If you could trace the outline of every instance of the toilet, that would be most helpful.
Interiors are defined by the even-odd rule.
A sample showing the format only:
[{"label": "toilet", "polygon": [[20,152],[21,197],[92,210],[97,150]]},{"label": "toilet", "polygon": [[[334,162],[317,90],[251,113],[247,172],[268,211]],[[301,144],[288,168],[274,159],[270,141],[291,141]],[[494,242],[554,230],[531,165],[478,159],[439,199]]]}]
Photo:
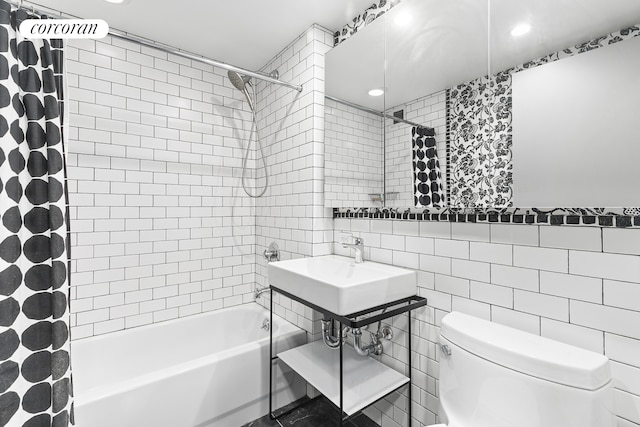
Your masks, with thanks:
[{"label": "toilet", "polygon": [[600,354],[457,312],[452,312],[443,317],[440,335],[440,370],[439,391],[441,410],[442,427],[612,427],[616,424],[613,412],[613,392],[608,358]]}]

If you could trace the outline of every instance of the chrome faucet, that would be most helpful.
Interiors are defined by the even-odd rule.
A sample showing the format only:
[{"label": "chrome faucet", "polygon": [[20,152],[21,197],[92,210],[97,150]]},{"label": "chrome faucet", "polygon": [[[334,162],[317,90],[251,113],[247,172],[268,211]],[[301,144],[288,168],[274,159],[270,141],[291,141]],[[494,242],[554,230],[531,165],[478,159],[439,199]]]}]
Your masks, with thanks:
[{"label": "chrome faucet", "polygon": [[261,288],[256,288],[255,295],[255,297],[256,301],[263,293],[270,291],[270,287],[268,286]]},{"label": "chrome faucet", "polygon": [[362,263],[364,260],[364,242],[362,238],[358,237],[354,237],[354,244],[345,243],[341,243],[343,248],[350,248],[355,250],[354,259],[356,263]]}]

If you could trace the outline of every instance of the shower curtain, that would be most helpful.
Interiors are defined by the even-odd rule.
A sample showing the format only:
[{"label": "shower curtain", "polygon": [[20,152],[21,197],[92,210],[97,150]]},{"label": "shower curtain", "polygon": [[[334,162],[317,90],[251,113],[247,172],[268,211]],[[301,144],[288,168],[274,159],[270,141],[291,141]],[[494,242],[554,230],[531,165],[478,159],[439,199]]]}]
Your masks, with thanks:
[{"label": "shower curtain", "polygon": [[73,424],[72,393],[70,362],[68,291],[69,287],[68,215],[65,161],[62,126],[63,115],[62,90],[62,41],[27,40],[16,29],[24,19],[35,18],[23,10],[13,11],[7,2],[0,0],[0,427],[66,426]]},{"label": "shower curtain", "polygon": [[414,182],[414,204],[418,207],[433,207],[437,208],[442,207],[444,203],[440,167],[436,147],[436,142],[434,137],[435,133],[433,129],[422,127],[412,127],[413,170]]}]

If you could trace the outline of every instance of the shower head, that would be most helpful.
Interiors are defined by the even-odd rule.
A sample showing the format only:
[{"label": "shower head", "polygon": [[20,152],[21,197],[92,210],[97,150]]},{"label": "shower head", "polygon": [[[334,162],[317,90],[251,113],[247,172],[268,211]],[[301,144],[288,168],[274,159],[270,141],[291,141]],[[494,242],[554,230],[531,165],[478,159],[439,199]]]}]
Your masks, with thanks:
[{"label": "shower head", "polygon": [[245,90],[245,86],[249,82],[251,78],[248,76],[243,76],[238,73],[239,72],[232,71],[228,71],[228,77],[231,82],[238,90],[243,91]]},{"label": "shower head", "polygon": [[[228,77],[233,86],[242,92],[243,92],[247,100],[252,111],[254,110],[254,105],[248,90],[247,85],[252,86],[251,80],[251,76],[242,75],[238,72],[229,70],[228,73]],[[257,72],[259,74],[276,79],[280,78],[277,70],[273,70],[272,72],[268,73]]]},{"label": "shower head", "polygon": [[[251,81],[251,76],[242,75],[235,71],[230,70],[228,73],[228,77],[232,84],[240,91],[244,91],[247,84],[251,84],[250,79]],[[277,79],[279,78],[279,74],[277,70],[274,70],[269,73],[257,72],[259,74],[272,78]]]},{"label": "shower head", "polygon": [[241,76],[238,72],[232,71],[228,71],[228,77],[234,87],[241,91],[245,96],[247,100],[252,111],[253,111],[254,107],[253,106],[253,102],[250,95],[248,91],[247,85],[251,85],[249,76]]}]

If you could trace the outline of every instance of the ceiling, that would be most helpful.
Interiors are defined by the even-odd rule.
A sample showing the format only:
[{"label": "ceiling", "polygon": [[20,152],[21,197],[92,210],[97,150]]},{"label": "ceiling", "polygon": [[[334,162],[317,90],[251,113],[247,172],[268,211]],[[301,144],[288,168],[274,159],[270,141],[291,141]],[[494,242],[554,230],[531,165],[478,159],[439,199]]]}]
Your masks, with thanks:
[{"label": "ceiling", "polygon": [[82,18],[104,19],[112,28],[127,32],[216,60],[252,70],[258,70],[314,23],[334,32],[350,21],[372,4],[372,0],[196,0],[179,1],[161,0],[127,0],[122,4],[112,4],[102,0],[35,0],[24,4],[42,6]]},{"label": "ceiling", "polygon": [[[330,51],[326,57],[326,93],[379,111],[394,107],[486,75],[489,69],[493,73],[539,58],[576,44],[640,23],[640,0],[491,0],[490,13],[486,1],[472,0],[404,0],[399,5]],[[532,29],[520,37],[511,36],[511,31],[516,25],[526,21]],[[383,86],[387,92],[384,97],[374,98],[368,95],[368,90]]]}]

